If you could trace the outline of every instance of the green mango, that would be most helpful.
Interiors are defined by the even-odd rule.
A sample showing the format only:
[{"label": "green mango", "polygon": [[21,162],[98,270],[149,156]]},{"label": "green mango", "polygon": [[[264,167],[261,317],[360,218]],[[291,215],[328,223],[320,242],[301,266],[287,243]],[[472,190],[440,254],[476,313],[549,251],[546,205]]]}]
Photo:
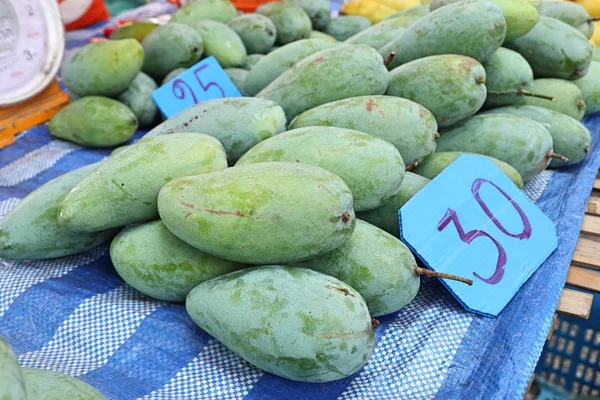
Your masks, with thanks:
[{"label": "green mango", "polygon": [[312,31],[312,23],[307,13],[300,7],[290,2],[272,2],[263,4],[256,9],[256,13],[261,14],[272,20],[276,27],[277,36],[276,43],[280,45],[284,45],[302,39],[307,39]]},{"label": "green mango", "polygon": [[343,41],[368,28],[371,26],[370,20],[363,16],[339,16],[339,17],[331,20],[327,25],[325,29],[325,33],[333,37],[339,41]]},{"label": "green mango", "polygon": [[189,291],[202,282],[244,267],[244,265],[214,257],[191,246],[181,240],[169,231],[160,220],[125,228],[113,241],[110,248],[110,257],[117,273],[130,285],[144,294],[158,300],[177,302],[184,302]]},{"label": "green mango", "polygon": [[345,43],[352,44],[362,44],[370,46],[377,50],[378,50],[392,40],[400,35],[411,25],[417,21],[420,17],[410,16],[399,16],[392,19],[386,19],[372,26],[367,28],[345,40]]},{"label": "green mango", "polygon": [[162,85],[164,85],[170,81],[174,79],[182,73],[186,71],[188,69],[184,68],[178,68],[170,72],[165,77],[162,81]]},{"label": "green mango", "polygon": [[417,294],[420,284],[420,277],[415,274],[414,267],[418,265],[413,255],[405,244],[385,231],[366,222],[357,220],[355,230],[348,240],[339,248],[323,255],[297,264],[297,266],[312,269],[334,277],[346,283],[355,289],[364,299],[368,307],[371,316],[376,317],[396,312],[408,304]]},{"label": "green mango", "polygon": [[411,172],[406,172],[403,179],[399,192],[391,201],[376,209],[364,212],[356,213],[357,221],[360,219],[380,228],[397,238],[399,237],[399,229],[398,210],[420,190],[429,183],[429,179],[423,177]]},{"label": "green mango", "polygon": [[574,118],[581,122],[586,112],[586,106],[580,88],[573,82],[557,79],[546,78],[544,79],[534,79],[531,91],[540,95],[544,95],[554,99],[553,101],[541,98],[531,97],[527,97],[519,104],[524,105],[530,105],[542,107],[561,112]]},{"label": "green mango", "polygon": [[398,16],[411,16],[422,17],[429,14],[431,10],[430,9],[430,4],[421,4],[423,5],[413,7],[400,11],[385,18],[386,19],[390,19],[394,18]]},{"label": "green mango", "polygon": [[593,49],[593,56],[592,60],[600,62],[600,52],[599,48],[594,46]]},{"label": "green mango", "polygon": [[380,95],[384,93],[388,85],[389,77],[382,58],[376,50],[364,45],[342,45],[320,51],[305,58],[283,73],[274,81],[258,93],[256,97],[274,101],[284,109],[286,116],[290,120],[302,112],[326,103],[346,98],[367,95]]},{"label": "green mango", "polygon": [[[391,59],[387,66],[391,70],[402,64],[428,56],[443,54],[453,54],[464,55],[475,59],[480,62],[485,62],[500,46],[504,40],[506,31],[506,21],[499,7],[492,3],[480,0],[465,0],[444,7],[421,18],[413,24],[402,34],[381,48],[380,53],[385,60]],[[396,56],[390,57],[393,51]]]},{"label": "green mango", "polygon": [[186,311],[196,324],[241,357],[257,367],[276,375],[293,380],[307,382],[326,382],[344,378],[358,371],[369,359],[374,349],[374,331],[368,309],[362,297],[351,287],[335,278],[309,269],[277,265],[252,268],[231,273],[203,283],[192,290],[186,300]]},{"label": "green mango", "polygon": [[178,132],[201,132],[215,137],[222,143],[228,156],[229,163],[233,164],[247,151],[259,142],[279,133],[285,131],[286,118],[283,109],[272,101],[254,98],[225,98],[206,101],[190,107],[165,121],[146,134],[146,138]]},{"label": "green mango", "polygon": [[210,20],[201,20],[192,25],[200,34],[204,40],[205,52],[205,56],[214,56],[222,68],[237,67],[241,65],[247,55],[246,49],[240,37],[228,26],[222,23]]},{"label": "green mango", "polygon": [[533,72],[527,61],[518,52],[501,47],[483,64],[486,74],[486,79],[487,97],[484,104],[484,108],[489,108],[516,104],[523,100],[524,96],[529,93],[533,84]]},{"label": "green mango", "polygon": [[281,47],[269,53],[257,63],[248,76],[244,85],[244,92],[249,96],[254,96],[278,77],[284,72],[306,57],[319,51],[337,46],[340,43],[317,39],[307,39],[298,41]]},{"label": "green mango", "polygon": [[355,223],[352,193],[342,179],[330,172],[315,166],[297,163],[268,162],[234,167],[219,172],[176,179],[166,184],[159,193],[158,204],[161,219],[172,232],[187,243],[205,252],[226,259],[247,264],[265,264],[277,262],[296,262],[326,253],[342,245],[352,233]]},{"label": "green mango", "polygon": [[61,74],[64,84],[70,91],[81,97],[91,95],[108,96],[108,97],[117,95],[126,89],[140,71],[144,60],[144,50],[138,41],[131,39],[96,42],[84,46],[73,54],[63,65]]},{"label": "green mango", "polygon": [[178,68],[187,68],[195,64],[202,56],[204,49],[204,42],[199,33],[189,26],[179,23],[169,23],[156,29],[147,36],[142,43],[145,56],[142,70],[159,81],[163,79],[172,71]]},{"label": "green mango", "polygon": [[189,2],[183,6],[172,15],[170,22],[177,22],[192,25],[201,20],[212,20],[224,23],[227,23],[236,16],[237,11],[233,4],[228,0],[194,0],[193,2]]},{"label": "green mango", "polygon": [[236,166],[275,161],[296,162],[313,165],[326,169],[342,178],[352,192],[355,211],[363,211],[380,207],[398,193],[406,169],[399,151],[390,143],[367,134],[348,129],[333,127],[306,127],[288,131],[268,139],[256,145],[241,157]]},{"label": "green mango", "polygon": [[385,94],[409,99],[426,107],[435,117],[439,127],[445,127],[450,126],[472,115],[480,109],[486,100],[486,73],[482,65],[474,59],[458,55],[438,55],[423,58],[404,64],[389,72],[390,82]]},{"label": "green mango", "polygon": [[338,43],[339,41],[332,36],[322,32],[313,30],[309,36],[309,39],[318,39]]},{"label": "green mango", "polygon": [[17,358],[8,343],[0,337],[0,399],[7,400],[27,400],[26,389],[22,372]]},{"label": "green mango", "polygon": [[241,39],[248,53],[254,53],[265,54],[269,52],[273,46],[275,42],[277,34],[277,30],[275,25],[270,19],[263,15],[250,13],[252,14],[243,14],[236,17],[229,22],[229,26]]},{"label": "green mango", "polygon": [[320,31],[325,29],[330,20],[331,10],[330,4],[328,0],[284,0],[302,8],[307,14],[311,20],[312,28]]},{"label": "green mango", "polygon": [[109,35],[109,39],[111,40],[134,39],[141,43],[149,33],[150,33],[161,25],[153,22],[145,21],[137,21],[133,22],[130,22],[120,26],[116,29]]},{"label": "green mango", "polygon": [[465,121],[454,126],[443,132],[437,144],[437,151],[455,151],[476,153],[493,157],[510,165],[519,172],[524,181],[528,181],[544,170],[550,163],[552,152],[552,137],[544,126],[530,119],[506,114],[475,115]]},{"label": "green mango", "polygon": [[138,121],[134,113],[125,105],[115,100],[104,97],[94,96],[88,96],[75,101],[62,109],[51,118],[48,127],[51,134],[56,137],[74,142],[84,146],[93,147],[109,147],[123,143],[130,139],[136,131],[138,126]]},{"label": "green mango", "polygon": [[125,91],[119,95],[116,99],[130,108],[130,109],[134,114],[138,121],[140,126],[147,126],[152,124],[157,114],[157,108],[152,98],[152,94],[158,87],[155,81],[149,76],[142,72],[140,72]]},{"label": "green mango", "polygon": [[243,92],[244,82],[249,72],[248,70],[240,68],[228,68],[224,70],[228,76],[241,93],[244,94]]},{"label": "green mango", "polygon": [[388,96],[359,96],[345,99],[325,104],[307,111],[296,117],[289,125],[289,129],[293,129],[310,126],[333,126],[360,131],[390,142],[398,149],[406,165],[421,161],[426,156],[434,152],[437,133],[437,126],[434,116],[424,107],[409,100]]},{"label": "green mango", "polygon": [[516,106],[496,108],[486,113],[495,113],[510,114],[531,119],[543,125],[551,135],[553,140],[553,151],[567,158],[566,162],[557,158],[553,158],[550,164],[551,169],[567,165],[573,165],[582,161],[587,155],[590,149],[591,143],[591,136],[589,130],[581,123],[573,118],[559,112],[545,108],[525,105],[527,106]]},{"label": "green mango", "polygon": [[32,259],[44,259],[62,257],[85,251],[105,242],[111,239],[117,232],[113,230],[89,233],[75,232],[58,222],[57,215],[60,204],[67,194],[80,182],[94,171],[100,165],[96,163],[69,172],[54,179],[35,190],[19,203],[0,220],[0,258],[13,260]]},{"label": "green mango", "polygon": [[106,160],[90,175],[77,184],[65,197],[58,209],[58,220],[64,227],[75,231],[92,232],[152,220],[158,218],[157,196],[160,189],[166,182],[179,177],[200,174],[225,169],[227,165],[225,153],[221,144],[214,138],[207,135],[188,133],[178,133],[170,135],[141,140],[122,151],[113,155]]},{"label": "green mango", "polygon": [[[524,1],[518,0],[487,0],[497,5],[501,9],[507,24],[507,26],[505,42],[511,41],[526,34],[536,25],[539,20],[540,14],[536,8]],[[432,0],[430,6],[431,12],[450,3],[455,3],[461,0]]]},{"label": "green mango", "polygon": [[[438,175],[449,165],[453,162],[460,156],[467,153],[456,151],[452,151],[448,152],[437,152],[425,158],[425,160],[412,170],[415,173],[429,179],[433,179]],[[483,156],[489,159],[501,169],[513,183],[521,189],[523,188],[523,180],[520,174],[510,165],[504,162],[488,156]]]},{"label": "green mango", "polygon": [[573,82],[580,88],[585,105],[586,106],[585,115],[593,114],[600,111],[600,62],[592,62],[587,74],[583,77]]},{"label": "green mango", "polygon": [[548,77],[575,80],[585,75],[589,67],[592,56],[592,47],[587,38],[579,31],[563,22],[549,17],[541,16],[537,25],[527,34],[506,44],[507,47],[520,53],[528,62],[537,78]]},{"label": "green mango", "polygon": [[48,370],[28,368],[22,368],[27,394],[28,400],[57,400],[61,399],[78,400],[106,400],[106,397],[102,395],[99,391],[90,385],[74,377],[64,374]]},{"label": "green mango", "polygon": [[582,6],[576,3],[567,1],[540,1],[531,3],[535,7],[536,7],[541,15],[559,20],[573,27],[579,31],[588,39],[592,38],[594,31],[594,27],[593,20],[587,10]]},{"label": "green mango", "polygon": [[246,71],[250,71],[256,63],[257,64],[262,58],[266,57],[262,54],[249,54],[244,60],[241,66],[242,68],[248,70]]}]

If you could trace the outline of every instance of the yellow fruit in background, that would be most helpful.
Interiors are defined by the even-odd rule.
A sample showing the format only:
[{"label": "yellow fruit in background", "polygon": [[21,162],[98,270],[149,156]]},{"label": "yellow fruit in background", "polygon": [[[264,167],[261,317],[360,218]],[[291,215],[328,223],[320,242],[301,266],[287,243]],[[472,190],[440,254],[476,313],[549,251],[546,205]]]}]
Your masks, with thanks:
[{"label": "yellow fruit in background", "polygon": [[591,43],[596,46],[600,46],[600,21],[594,21],[593,23],[595,28],[594,33],[591,39],[590,40]]},{"label": "yellow fruit in background", "polygon": [[600,0],[577,0],[576,2],[587,10],[591,17],[600,17]]},{"label": "yellow fruit in background", "polygon": [[381,21],[386,17],[397,12],[397,10],[375,0],[358,0],[343,4],[340,10],[340,15],[358,15],[366,17],[374,24]]},{"label": "yellow fruit in background", "polygon": [[432,3],[431,2],[431,0],[420,0],[421,5],[428,4]]},{"label": "yellow fruit in background", "polygon": [[421,5],[421,4],[420,0],[376,0],[381,3],[393,8],[397,11],[402,11],[408,8],[415,7]]}]

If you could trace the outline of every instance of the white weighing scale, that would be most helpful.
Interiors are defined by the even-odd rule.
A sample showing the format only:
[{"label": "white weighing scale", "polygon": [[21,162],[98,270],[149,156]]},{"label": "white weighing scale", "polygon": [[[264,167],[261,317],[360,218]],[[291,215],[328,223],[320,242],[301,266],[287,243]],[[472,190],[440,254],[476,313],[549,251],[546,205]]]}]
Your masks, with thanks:
[{"label": "white weighing scale", "polygon": [[14,136],[23,130],[47,121],[61,108],[68,103],[68,95],[60,89],[55,79],[63,58],[65,43],[64,29],[57,0],[0,0],[0,149],[14,142]]}]

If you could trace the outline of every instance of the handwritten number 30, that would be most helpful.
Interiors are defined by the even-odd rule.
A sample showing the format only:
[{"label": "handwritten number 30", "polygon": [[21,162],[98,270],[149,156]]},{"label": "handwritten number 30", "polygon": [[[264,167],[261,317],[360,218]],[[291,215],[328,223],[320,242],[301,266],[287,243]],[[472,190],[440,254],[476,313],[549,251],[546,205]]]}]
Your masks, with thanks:
[{"label": "handwritten number 30", "polygon": [[[497,226],[500,231],[509,236],[520,240],[529,239],[531,236],[532,228],[530,222],[521,208],[505,191],[491,181],[479,178],[472,183],[471,191],[476,200],[484,212],[492,221]],[[488,278],[483,278],[478,273],[473,273],[475,277],[489,284],[496,284],[500,282],[503,277],[507,258],[506,252],[501,244],[488,233],[480,230],[473,230],[465,232],[459,220],[456,212],[449,208],[438,224],[437,230],[442,232],[452,221],[462,242],[469,244],[478,237],[485,237],[492,241],[498,250],[498,257],[494,273]],[[482,200],[479,191],[484,184],[489,184],[496,188],[510,203],[515,209],[519,215],[523,224],[523,230],[517,234],[509,232],[492,213],[489,208]]]}]

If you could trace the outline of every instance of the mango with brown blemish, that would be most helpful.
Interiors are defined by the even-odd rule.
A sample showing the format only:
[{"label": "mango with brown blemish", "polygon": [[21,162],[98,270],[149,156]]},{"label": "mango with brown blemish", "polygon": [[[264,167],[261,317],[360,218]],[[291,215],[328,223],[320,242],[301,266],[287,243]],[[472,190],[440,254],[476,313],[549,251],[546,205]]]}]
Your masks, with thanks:
[{"label": "mango with brown blemish", "polygon": [[459,55],[437,55],[416,60],[400,66],[390,71],[390,82],[386,94],[406,98],[422,105],[430,111],[435,117],[439,127],[445,127],[450,126],[476,113],[485,102],[487,90],[485,85],[486,73],[483,67],[479,62],[472,58]]},{"label": "mango with brown blemish", "polygon": [[205,252],[218,257],[242,263],[259,264],[300,261],[328,252],[342,245],[352,233],[355,222],[352,193],[341,178],[322,168],[301,163],[267,162],[229,168],[223,171],[177,179],[166,184],[159,193],[158,204],[161,219],[174,234],[189,244]]},{"label": "mango with brown blemish", "polygon": [[368,308],[360,294],[347,284],[335,278],[309,269],[288,266],[270,265],[235,272],[204,282],[192,290],[186,300],[186,311],[195,323],[245,360],[266,371],[288,379],[306,382],[327,382],[344,378],[358,371],[369,359],[374,349],[374,330]]},{"label": "mango with brown blemish", "polygon": [[159,191],[164,184],[176,178],[221,170],[227,167],[225,151],[219,141],[208,135],[192,133],[178,133],[170,135],[141,140],[108,158],[91,174],[74,187],[63,200],[58,210],[58,221],[66,227],[74,231],[92,232],[152,220],[158,218],[157,199]]}]

